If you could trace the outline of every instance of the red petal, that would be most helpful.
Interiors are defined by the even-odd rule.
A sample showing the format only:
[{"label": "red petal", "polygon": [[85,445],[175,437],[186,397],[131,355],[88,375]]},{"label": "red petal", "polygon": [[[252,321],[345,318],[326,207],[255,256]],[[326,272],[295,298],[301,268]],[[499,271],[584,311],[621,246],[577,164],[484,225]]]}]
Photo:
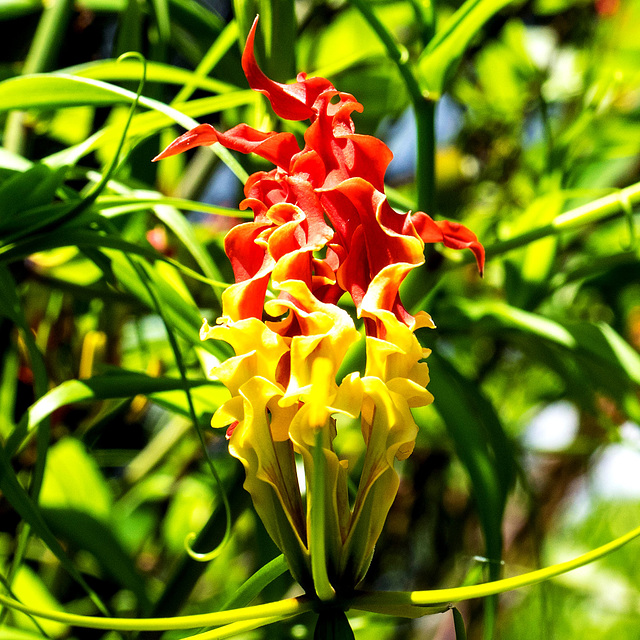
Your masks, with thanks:
[{"label": "red petal", "polygon": [[154,162],[183,152],[196,147],[210,145],[214,143],[218,140],[218,135],[215,129],[209,124],[201,124],[177,138],[152,160]]},{"label": "red petal", "polygon": [[251,88],[264,94],[270,100],[272,107],[276,114],[285,119],[298,121],[308,119],[314,119],[316,112],[312,107],[320,94],[325,90],[334,88],[328,80],[316,77],[307,80],[304,74],[299,74],[298,82],[290,84],[281,84],[269,79],[258,66],[254,54],[254,41],[258,18],[256,17],[247,39],[242,58],[242,67]]},{"label": "red petal", "polygon": [[422,212],[417,212],[411,216],[411,222],[419,235],[425,243],[443,242],[446,247],[454,249],[470,249],[475,256],[479,272],[483,276],[485,256],[484,248],[472,231],[460,223],[448,221],[435,221],[429,216]]},{"label": "red petal", "polygon": [[295,137],[292,133],[261,132],[245,124],[239,124],[225,133],[218,132],[214,127],[208,124],[202,124],[187,132],[175,140],[163,151],[152,160],[155,161],[169,157],[199,146],[211,145],[217,142],[230,149],[244,153],[255,153],[272,163],[288,171],[293,156],[301,151]]},{"label": "red petal", "polygon": [[227,148],[244,153],[254,153],[283,169],[288,170],[291,162],[291,158],[300,151],[296,138],[292,133],[261,132],[245,124],[240,124],[224,133],[216,132],[218,141]]},{"label": "red petal", "polygon": [[[316,105],[317,117],[305,133],[306,150],[313,149],[321,159],[325,169],[326,177],[322,188],[331,188],[352,177],[360,177],[371,183],[378,191],[384,191],[384,175],[392,157],[390,149],[380,140],[374,137],[354,133],[354,126],[351,116],[353,111],[362,112],[362,105],[349,94],[341,92],[326,92],[319,99]],[[336,96],[340,97],[340,103],[332,104],[330,100]]]}]

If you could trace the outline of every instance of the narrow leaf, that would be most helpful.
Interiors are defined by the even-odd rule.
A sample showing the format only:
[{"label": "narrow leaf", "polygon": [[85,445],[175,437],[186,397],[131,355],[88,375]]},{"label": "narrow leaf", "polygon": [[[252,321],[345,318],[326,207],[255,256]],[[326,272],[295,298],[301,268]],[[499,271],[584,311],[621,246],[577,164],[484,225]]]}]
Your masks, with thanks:
[{"label": "narrow leaf", "polygon": [[451,17],[442,29],[438,31],[419,59],[418,66],[421,75],[420,82],[422,88],[433,99],[439,98],[443,91],[446,78],[455,63],[462,55],[472,39],[480,30],[489,18],[514,0],[467,0]]},{"label": "narrow leaf", "polygon": [[465,627],[464,620],[458,609],[456,607],[452,607],[452,610],[456,640],[467,640],[467,636]]},{"label": "narrow leaf", "polygon": [[39,536],[60,562],[65,569],[83,588],[100,611],[107,615],[107,611],[97,595],[90,587],[65,553],[62,547],[49,528],[40,511],[20,484],[12,469],[4,448],[0,444],[0,489],[8,501],[24,521],[28,523],[35,534]]},{"label": "narrow leaf", "polygon": [[249,605],[254,598],[269,584],[288,570],[288,565],[284,556],[281,554],[262,567],[249,578],[234,594],[225,604],[220,610],[238,608]]}]

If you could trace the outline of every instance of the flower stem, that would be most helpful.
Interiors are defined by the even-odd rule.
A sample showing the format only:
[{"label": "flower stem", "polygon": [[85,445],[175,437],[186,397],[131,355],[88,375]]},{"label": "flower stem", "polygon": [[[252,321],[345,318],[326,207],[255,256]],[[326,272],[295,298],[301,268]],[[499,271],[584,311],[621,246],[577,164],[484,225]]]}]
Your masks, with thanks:
[{"label": "flower stem", "polygon": [[232,610],[192,615],[161,618],[116,618],[79,615],[27,606],[0,593],[0,603],[15,610],[23,612],[35,617],[57,621],[71,626],[119,631],[133,631],[174,630],[226,625],[238,622],[268,618],[280,619],[312,610],[312,602],[301,598],[291,598],[275,602]]},{"label": "flower stem", "polygon": [[313,494],[309,504],[311,532],[310,541],[310,548],[312,571],[314,585],[318,598],[322,601],[332,601],[335,597],[335,591],[330,582],[327,570],[327,545],[326,510],[325,461],[323,445],[322,431],[317,428],[315,436],[315,445],[313,451],[313,459],[314,465],[312,481]]},{"label": "flower stem", "polygon": [[435,102],[423,98],[419,103],[414,102],[414,108],[416,120],[417,147],[416,170],[417,206],[418,210],[426,212],[433,216],[435,212],[435,164],[436,150],[435,127]]},{"label": "flower stem", "polygon": [[427,606],[440,603],[455,602],[497,594],[542,582],[588,564],[618,549],[632,540],[640,536],[640,526],[614,540],[571,560],[513,577],[489,582],[477,585],[443,589],[407,592],[390,592],[364,593],[357,595],[351,603],[353,609],[370,608],[377,605],[402,605]]},{"label": "flower stem", "polygon": [[[392,34],[378,18],[367,0],[350,0],[353,5],[357,7],[386,48],[390,59],[395,63],[408,91],[414,111],[416,122],[417,147],[416,170],[417,196],[417,209],[433,214],[435,208],[435,154],[436,150],[434,121],[435,117],[435,102],[423,93],[406,48],[398,44]],[[431,21],[427,21],[428,11],[422,10],[426,17],[423,32],[427,35],[433,35],[433,7],[430,8]]]}]

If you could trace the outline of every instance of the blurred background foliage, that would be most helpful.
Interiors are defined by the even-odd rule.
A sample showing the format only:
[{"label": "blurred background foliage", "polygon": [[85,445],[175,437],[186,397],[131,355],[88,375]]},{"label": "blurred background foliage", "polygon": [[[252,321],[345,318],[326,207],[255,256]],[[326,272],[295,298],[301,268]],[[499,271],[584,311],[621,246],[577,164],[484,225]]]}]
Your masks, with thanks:
[{"label": "blurred background foliage", "polygon": [[[212,321],[220,314],[220,293],[232,275],[221,245],[225,231],[240,219],[241,176],[264,167],[258,159],[202,150],[152,165],[150,158],[197,118],[225,129],[243,121],[264,130],[302,126],[277,122],[263,99],[249,91],[240,67],[241,46],[256,11],[262,14],[258,53],[264,70],[278,81],[292,80],[298,70],[329,77],[339,89],[354,93],[365,109],[355,116],[357,131],[381,136],[396,154],[387,175],[390,201],[399,209],[416,209],[420,198],[416,168],[417,136],[412,97],[398,65],[367,19],[364,3],[394,38],[419,81],[435,90],[435,186],[429,214],[462,221],[476,232],[489,251],[485,278],[480,280],[466,257],[430,248],[425,266],[406,283],[404,299],[431,312],[438,329],[420,331],[420,339],[435,352],[429,357],[435,405],[417,412],[421,429],[416,451],[402,466],[402,483],[366,581],[370,589],[413,589],[460,585],[547,565],[593,548],[637,525],[640,514],[640,258],[634,207],[640,178],[640,2],[636,0],[533,0],[496,6],[453,64],[441,68],[425,53],[434,14],[437,34],[459,5],[451,1],[400,0],[375,2],[254,0],[1,0],[0,5],[0,504],[0,571],[4,586],[24,603],[88,614],[106,610],[118,616],[174,615],[223,609],[251,574],[278,554],[242,491],[243,472],[207,423],[227,392],[206,375],[213,364],[230,356],[226,345],[198,340],[202,316]],[[600,562],[550,583],[461,607],[471,638],[637,638],[640,633],[639,544],[632,544]],[[357,639],[453,638],[450,615],[404,620],[360,613],[350,618]],[[42,638],[119,638],[118,634],[69,628],[4,610],[0,615],[0,640]],[[225,537],[225,509],[207,459],[213,462],[230,503],[231,540],[211,563],[196,562],[185,553],[184,538],[194,531],[196,551],[208,552]],[[253,638],[309,638],[310,620],[302,618],[247,635]],[[295,589],[286,573],[261,592],[261,601],[276,600]],[[115,62],[126,51],[139,51],[148,61],[143,93],[127,127],[143,66],[136,58]],[[356,469],[362,447],[345,424],[342,451]],[[561,214],[578,209],[578,224]]]}]

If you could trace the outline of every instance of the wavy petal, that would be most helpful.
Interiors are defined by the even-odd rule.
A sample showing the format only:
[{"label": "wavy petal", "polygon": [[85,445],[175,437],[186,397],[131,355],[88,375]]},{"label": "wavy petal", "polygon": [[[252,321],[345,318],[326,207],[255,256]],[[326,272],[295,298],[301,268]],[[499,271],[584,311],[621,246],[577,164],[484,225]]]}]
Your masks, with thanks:
[{"label": "wavy petal", "polygon": [[248,35],[242,59],[242,67],[251,88],[264,94],[269,100],[275,113],[284,119],[297,121],[314,118],[315,114],[313,106],[320,94],[328,89],[333,90],[333,86],[328,80],[318,77],[307,79],[305,74],[299,74],[298,82],[290,84],[282,84],[269,79],[262,71],[257,64],[254,53],[254,40],[258,21],[257,16]]},{"label": "wavy petal", "polygon": [[485,252],[483,246],[472,231],[460,223],[448,221],[435,221],[424,212],[417,212],[411,215],[411,223],[416,231],[425,243],[443,242],[446,247],[454,249],[470,249],[474,254],[481,276],[484,271]]},{"label": "wavy petal", "polygon": [[169,157],[200,146],[208,146],[213,144],[218,141],[218,135],[215,129],[209,124],[201,124],[180,136],[171,143],[159,154],[153,158],[153,162]]}]

